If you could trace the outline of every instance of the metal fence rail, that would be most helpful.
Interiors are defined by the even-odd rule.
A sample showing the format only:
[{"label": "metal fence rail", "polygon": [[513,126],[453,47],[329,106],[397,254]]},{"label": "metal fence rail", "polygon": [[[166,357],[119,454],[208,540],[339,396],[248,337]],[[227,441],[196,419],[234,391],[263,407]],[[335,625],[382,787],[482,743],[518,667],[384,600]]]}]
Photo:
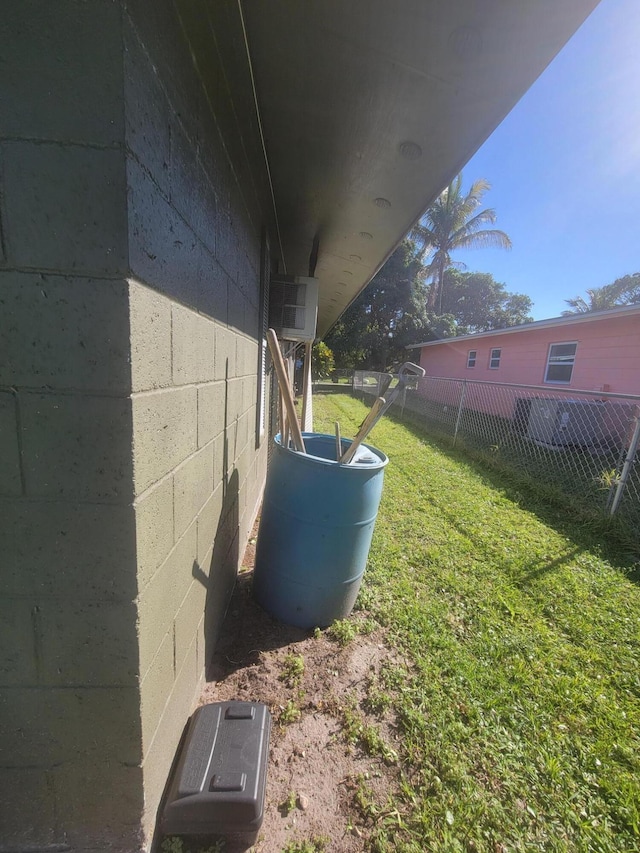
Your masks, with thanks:
[{"label": "metal fence rail", "polygon": [[[577,503],[610,515],[617,514],[636,527],[640,522],[640,396],[442,378],[423,377],[414,389],[402,393],[395,409],[395,413],[472,451],[501,466],[521,471]],[[356,371],[353,380],[354,393],[360,396],[378,396],[386,374]]]}]

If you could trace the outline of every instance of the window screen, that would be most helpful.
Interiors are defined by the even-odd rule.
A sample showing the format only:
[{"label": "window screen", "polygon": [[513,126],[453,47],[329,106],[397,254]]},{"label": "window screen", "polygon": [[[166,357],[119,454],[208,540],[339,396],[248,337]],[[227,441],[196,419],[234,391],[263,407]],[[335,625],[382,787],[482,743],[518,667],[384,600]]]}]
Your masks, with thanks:
[{"label": "window screen", "polygon": [[490,355],[489,366],[491,369],[495,369],[499,368],[500,364],[501,356],[501,348],[495,348],[491,350]]},{"label": "window screen", "polygon": [[477,350],[471,350],[468,352],[467,365],[468,368],[472,368],[476,366],[477,354]]}]

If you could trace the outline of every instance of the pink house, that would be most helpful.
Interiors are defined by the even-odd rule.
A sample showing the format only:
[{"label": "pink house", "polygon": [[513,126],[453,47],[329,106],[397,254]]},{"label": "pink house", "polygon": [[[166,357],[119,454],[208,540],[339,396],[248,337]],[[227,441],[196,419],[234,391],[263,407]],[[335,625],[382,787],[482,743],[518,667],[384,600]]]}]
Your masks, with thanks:
[{"label": "pink house", "polygon": [[420,363],[428,376],[505,383],[514,383],[548,387],[550,391],[557,389],[570,389],[640,395],[640,304],[595,312],[549,319],[509,328],[484,332],[414,345],[411,349],[420,349]]}]

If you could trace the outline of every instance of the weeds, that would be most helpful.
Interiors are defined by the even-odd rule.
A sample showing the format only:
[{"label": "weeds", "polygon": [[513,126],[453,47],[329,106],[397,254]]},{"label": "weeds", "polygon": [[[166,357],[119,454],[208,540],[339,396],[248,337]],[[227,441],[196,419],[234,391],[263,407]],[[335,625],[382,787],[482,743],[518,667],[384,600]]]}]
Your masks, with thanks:
[{"label": "weeds", "polygon": [[283,664],[283,668],[280,678],[290,687],[296,687],[301,683],[305,668],[303,656],[291,653],[286,656]]},{"label": "weeds", "polygon": [[297,808],[297,796],[294,791],[290,791],[287,797],[278,807],[278,809],[283,816],[286,817]]},{"label": "weeds", "polygon": [[366,723],[353,707],[347,706],[341,708],[344,734],[348,742],[359,745],[369,755],[382,758],[388,764],[395,764],[398,760],[398,753],[388,746],[375,726]]},{"label": "weeds", "polygon": [[289,699],[284,707],[281,708],[279,719],[279,723],[286,725],[296,722],[301,718],[301,712],[299,706],[293,699]]},{"label": "weeds", "polygon": [[317,836],[309,840],[297,840],[291,841],[283,848],[282,853],[322,853],[329,842],[329,839],[323,836]]},{"label": "weeds", "polygon": [[191,846],[185,847],[184,840],[178,836],[171,836],[164,839],[160,848],[163,853],[221,853],[225,850],[226,844],[224,839],[219,839],[205,847],[195,847]]},{"label": "weeds", "polygon": [[359,632],[357,624],[353,620],[347,619],[335,620],[328,629],[327,633],[333,640],[337,641],[340,646],[345,647],[356,638]]}]

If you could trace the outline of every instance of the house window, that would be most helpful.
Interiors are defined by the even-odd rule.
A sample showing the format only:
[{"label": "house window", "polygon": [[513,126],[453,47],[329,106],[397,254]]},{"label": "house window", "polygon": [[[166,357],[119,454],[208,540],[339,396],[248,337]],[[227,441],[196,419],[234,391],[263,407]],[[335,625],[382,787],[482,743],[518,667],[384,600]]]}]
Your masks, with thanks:
[{"label": "house window", "polygon": [[550,345],[544,381],[549,383],[568,384],[571,380],[577,347],[577,342],[570,342],[568,343],[559,343]]},{"label": "house window", "polygon": [[489,363],[489,369],[495,369],[499,368],[500,364],[501,356],[501,348],[495,348],[491,349]]},{"label": "house window", "polygon": [[477,354],[477,350],[470,350],[468,353],[467,364],[467,368],[473,368],[476,366]]}]

